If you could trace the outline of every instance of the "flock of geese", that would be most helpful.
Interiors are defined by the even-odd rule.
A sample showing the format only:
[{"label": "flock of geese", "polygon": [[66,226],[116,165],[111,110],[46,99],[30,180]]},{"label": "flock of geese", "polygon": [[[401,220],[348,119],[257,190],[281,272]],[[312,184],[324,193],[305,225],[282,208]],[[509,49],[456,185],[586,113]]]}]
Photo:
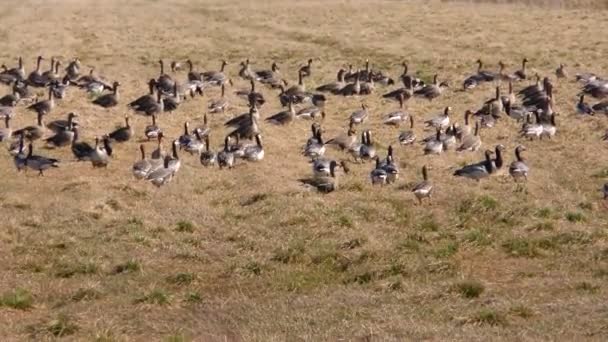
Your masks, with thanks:
[{"label": "flock of geese", "polygon": [[[497,72],[485,69],[482,60],[477,60],[477,69],[462,82],[462,91],[470,91],[486,83],[495,85],[495,93],[475,109],[465,111],[462,122],[456,122],[451,106],[421,122],[433,133],[419,138],[414,131],[415,117],[405,109],[408,102],[420,100],[433,101],[450,89],[450,85],[435,74],[430,84],[410,74],[407,63],[403,63],[403,72],[394,80],[385,71],[372,69],[368,59],[362,69],[351,66],[338,70],[335,80],[310,90],[304,81],[315,72],[312,58],[297,69],[297,83],[292,85],[283,77],[279,65],[273,62],[269,69],[254,69],[248,59],[240,63],[238,78],[247,81],[250,87],[228,96],[227,89],[235,83],[226,70],[228,63],[222,60],[218,70],[198,71],[191,60],[170,63],[171,72],[167,74],[163,60],[159,61],[159,76],[149,80],[147,93],[126,104],[120,97],[120,81],[111,82],[97,75],[93,68],[86,74],[81,73],[81,61],[77,58],[71,60],[64,69],[60,60],[52,58],[48,70],[41,70],[43,57],[39,56],[33,71],[27,74],[21,56],[16,67],[1,66],[0,83],[10,87],[10,91],[0,99],[0,115],[6,126],[0,130],[0,141],[7,142],[17,170],[35,170],[42,176],[45,171],[59,166],[60,160],[34,153],[34,144],[43,144],[49,148],[70,147],[76,160],[90,162],[93,167],[107,167],[110,162],[114,146],[132,139],[141,133],[149,141],[154,141],[156,148],[147,156],[144,143],[140,145],[141,159],[132,164],[132,173],[136,179],[146,180],[159,187],[168,183],[178,174],[181,166],[180,151],[197,156],[204,167],[217,166],[221,169],[230,169],[241,160],[245,162],[261,162],[265,155],[261,125],[287,126],[298,120],[311,120],[311,136],[303,145],[301,153],[312,165],[311,175],[298,180],[305,185],[325,193],[337,190],[340,173],[348,173],[353,164],[373,163],[369,178],[372,184],[384,185],[395,183],[401,172],[392,153],[397,146],[413,146],[420,142],[424,155],[440,155],[450,150],[474,153],[482,148],[481,130],[494,128],[502,120],[515,120],[521,124],[520,136],[531,140],[553,138],[558,131],[552,80],[530,72],[527,58],[523,59],[520,70],[508,73],[504,62],[499,62]],[[70,112],[65,119],[44,122],[72,89],[80,89],[88,94],[93,104],[105,108],[122,106],[151,119],[143,131],[136,134],[127,115],[124,126],[95,139],[94,143],[83,142],[77,114]],[[326,114],[326,105],[333,97],[370,96],[379,92],[383,98],[397,102],[399,108],[383,116],[383,124],[398,127],[404,126],[383,156],[375,148],[373,130],[361,128],[371,115],[365,101],[347,117],[348,124],[343,134],[325,140],[322,124]],[[229,131],[223,138],[223,146],[215,152],[210,143],[211,130],[206,113],[202,125],[193,128],[185,121],[182,135],[171,140],[170,151],[166,152],[163,146],[165,135],[156,120],[165,113],[176,111],[187,98],[201,96],[211,87],[219,87],[221,92],[218,98],[208,100],[207,114],[224,113],[232,108],[235,96],[248,104],[249,110],[228,120],[224,125]],[[479,181],[490,176],[508,173],[516,182],[525,181],[531,168],[524,157],[526,146],[520,145],[514,149],[515,159],[509,164],[505,162],[505,146],[498,145],[484,151],[481,160],[456,170],[453,175]],[[582,88],[576,110],[581,115],[608,114],[608,80],[591,73],[575,75]],[[434,187],[429,175],[430,167],[423,165],[421,169],[422,180],[411,189],[419,203],[432,197]],[[37,120],[31,125],[13,130],[10,122],[20,108],[35,113]],[[280,112],[262,118],[260,114],[267,102],[277,100],[284,107]],[[327,147],[343,151],[344,158],[336,160],[324,157]],[[267,99],[256,87],[265,87],[277,91],[277,99]],[[565,65],[561,65],[554,71],[557,79],[570,79]],[[34,88],[44,89],[44,98],[39,98]],[[599,99],[593,106],[585,101],[589,97]],[[608,183],[601,189],[608,200]],[[388,92],[378,88],[394,87]]]}]

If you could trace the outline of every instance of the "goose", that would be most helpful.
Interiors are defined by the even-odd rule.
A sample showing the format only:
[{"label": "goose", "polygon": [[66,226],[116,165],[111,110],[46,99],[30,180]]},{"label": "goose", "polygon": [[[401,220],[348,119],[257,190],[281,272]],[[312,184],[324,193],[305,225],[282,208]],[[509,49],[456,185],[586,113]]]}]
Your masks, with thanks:
[{"label": "goose", "polygon": [[91,153],[89,160],[90,160],[94,168],[105,167],[109,164],[110,160],[109,158],[112,154],[112,149],[110,144],[110,140],[108,136],[104,136],[101,140],[103,145],[102,147],[99,142],[100,139],[97,136],[95,147],[93,153]]},{"label": "goose", "polygon": [[202,76],[200,72],[198,72],[194,71],[194,67],[193,62],[189,59],[187,59],[186,62],[188,65],[189,71],[187,77],[189,81],[202,81]]},{"label": "goose", "polygon": [[294,119],[296,115],[295,110],[295,109],[292,102],[290,102],[289,105],[289,109],[286,111],[282,111],[276,114],[265,119],[265,121],[275,125],[285,125],[291,123]]},{"label": "goose", "polygon": [[161,131],[158,135],[157,142],[157,148],[151,152],[151,158],[154,160],[161,160],[164,158],[165,154],[162,142],[163,142],[164,135]]},{"label": "goose", "polygon": [[382,168],[386,171],[387,175],[386,181],[389,185],[390,184],[394,183],[398,178],[399,174],[399,169],[397,165],[395,163],[393,155],[393,150],[392,145],[389,145],[386,159],[382,166]]},{"label": "goose", "polygon": [[212,113],[225,113],[226,110],[229,109],[230,105],[229,101],[226,99],[225,94],[225,86],[223,83],[221,86],[221,96],[219,99],[211,101],[208,105],[209,112]]},{"label": "goose", "polygon": [[470,116],[473,114],[471,110],[466,110],[464,114],[464,125],[460,127],[461,126],[458,127],[456,137],[460,140],[469,135],[472,133],[472,129],[470,123]]},{"label": "goose", "polygon": [[424,154],[427,155],[431,154],[435,154],[439,155],[443,152],[444,146],[442,139],[441,133],[441,129],[437,127],[436,131],[436,135],[434,139],[431,139],[426,142],[424,149]]},{"label": "goose", "polygon": [[55,168],[59,167],[59,160],[42,156],[37,155],[33,155],[33,146],[31,142],[28,147],[28,152],[27,156],[25,160],[25,166],[31,169],[39,172],[39,176],[43,176],[44,171],[50,168]]},{"label": "goose", "polygon": [[321,157],[311,159],[313,176],[316,177],[321,177],[330,176],[330,166],[331,160],[326,159]]},{"label": "goose", "polygon": [[402,93],[399,96],[399,108],[401,108],[397,111],[392,112],[386,115],[386,119],[383,122],[385,125],[398,126],[404,121],[408,118],[409,114],[403,110],[404,101],[404,97]]},{"label": "goose", "polygon": [[175,82],[169,75],[165,74],[164,69],[164,62],[161,58],[158,62],[160,66],[160,71],[159,76],[156,80],[156,86],[158,91],[162,93],[169,94],[173,91]]},{"label": "goose", "polygon": [[36,96],[36,94],[29,88],[28,83],[19,81],[13,84],[13,93],[14,91],[16,97],[19,97],[19,101],[23,102],[27,101],[25,100],[32,101]]},{"label": "goose", "polygon": [[404,87],[391,91],[382,95],[382,97],[391,100],[401,101],[400,100],[401,97],[405,101],[409,100],[413,96],[414,92],[413,82],[413,78],[408,76],[404,81]]},{"label": "goose", "polygon": [[5,126],[5,128],[1,129],[0,130],[0,142],[7,141],[12,135],[12,130],[10,126],[10,124],[11,116],[6,115],[4,118]]},{"label": "goose", "polygon": [[172,160],[170,156],[166,156],[163,160],[162,167],[159,167],[153,171],[151,171],[146,175],[145,179],[151,182],[154,186],[160,187],[168,183],[172,180],[175,175],[174,170],[170,167],[171,160]]},{"label": "goose", "polygon": [[266,102],[264,97],[261,93],[257,92],[256,91],[255,82],[252,78],[250,81],[249,79],[250,85],[250,90],[240,90],[236,92],[236,95],[247,100],[250,106],[254,105],[260,107]]},{"label": "goose", "polygon": [[37,125],[33,126],[27,126],[13,132],[13,136],[15,137],[19,136],[23,134],[25,139],[30,142],[40,139],[46,132],[46,128],[43,123],[42,114],[38,113],[37,116]]},{"label": "goose", "polygon": [[244,150],[244,154],[243,158],[247,160],[252,162],[261,161],[264,157],[265,154],[264,149],[262,142],[261,136],[258,132],[255,136],[255,138],[256,144],[247,146]]},{"label": "goose", "polygon": [[162,129],[157,125],[156,120],[156,115],[152,115],[152,122],[151,124],[146,126],[144,132],[147,139],[149,141],[152,139],[157,139],[160,133],[161,134],[162,133]]},{"label": "goose", "polygon": [[401,75],[400,74],[400,79],[406,89],[407,88],[412,89],[412,91],[415,89],[420,89],[424,87],[424,82],[420,79],[408,74],[409,69],[408,65],[406,61],[405,61],[401,64],[403,67],[403,71]]},{"label": "goose", "polygon": [[14,111],[14,107],[10,107],[0,106],[0,117],[4,117],[11,116],[11,117],[15,115]]},{"label": "goose", "polygon": [[557,78],[568,78],[568,73],[564,64],[560,64],[558,68],[556,69],[555,73]]},{"label": "goose", "polygon": [[36,69],[31,72],[28,76],[27,81],[28,84],[34,87],[42,87],[46,86],[46,79],[42,77],[42,75],[40,72],[40,66],[41,62],[44,58],[42,56],[38,56],[37,59],[37,64]]},{"label": "goose", "polygon": [[73,126],[70,124],[69,126],[64,128],[63,130],[58,132],[54,135],[50,137],[45,139],[45,141],[48,147],[61,147],[69,145],[72,142],[74,134],[73,130]]},{"label": "goose", "polygon": [[63,99],[66,97],[67,91],[71,83],[69,79],[68,75],[65,75],[61,81],[62,82],[60,82],[56,80],[51,82],[51,89],[53,93],[55,98],[59,99]]},{"label": "goose", "polygon": [[215,164],[217,160],[217,154],[214,152],[210,150],[209,136],[205,136],[204,140],[205,144],[205,150],[201,152],[200,157],[200,161],[202,165],[206,167],[211,166]]},{"label": "goose", "polygon": [[501,144],[495,146],[495,159],[492,160],[492,166],[491,173],[499,175],[504,174],[504,170],[503,166],[504,162],[502,154],[502,152],[506,150],[505,146]]},{"label": "goose", "polygon": [[356,77],[354,83],[350,83],[345,85],[341,90],[340,88],[339,94],[345,96],[350,96],[359,95],[361,91],[361,82],[359,77]]},{"label": "goose", "polygon": [[481,77],[483,81],[487,82],[491,82],[495,80],[496,76],[497,75],[493,72],[487,71],[488,70],[483,70],[483,63],[480,58],[475,62],[478,64],[478,68],[477,73]]},{"label": "goose", "polygon": [[26,169],[26,160],[27,156],[25,152],[24,139],[23,135],[20,135],[19,139],[16,142],[15,147],[11,146],[10,150],[9,148],[10,153],[13,157],[14,164],[18,172],[22,170]]},{"label": "goose", "polygon": [[313,105],[311,106],[305,107],[301,109],[296,112],[296,117],[301,118],[299,119],[313,120],[318,117],[320,116],[323,121],[326,115],[323,107],[315,106],[317,105]]},{"label": "goose", "polygon": [[259,80],[262,83],[266,83],[270,81],[268,80],[278,80],[280,77],[279,71],[280,69],[276,62],[272,62],[271,69],[254,71],[255,78]]},{"label": "goose", "polygon": [[154,89],[156,85],[156,79],[150,79],[148,83],[149,93],[141,96],[135,100],[129,103],[128,106],[129,107],[136,111],[146,111],[142,109],[154,104],[158,100],[154,95]]},{"label": "goose", "polygon": [[455,171],[453,176],[458,176],[473,179],[479,182],[481,179],[486,178],[491,175],[492,169],[492,159],[491,159],[493,152],[489,150],[485,150],[485,160],[477,163],[467,165],[462,168]]},{"label": "goose", "polygon": [[550,117],[550,122],[548,123],[543,123],[541,124],[542,130],[542,134],[540,135],[541,139],[544,135],[550,139],[555,135],[557,130],[555,118],[556,117],[556,113],[552,113]]},{"label": "goose", "polygon": [[449,88],[449,84],[447,82],[443,82],[439,83],[438,80],[438,75],[434,75],[433,80],[434,78],[433,84],[428,84],[417,90],[413,92],[415,96],[423,97],[431,101],[441,95],[445,89]]},{"label": "goose", "polygon": [[27,107],[28,110],[33,111],[42,115],[49,114],[55,106],[54,97],[51,86],[50,88],[49,86],[48,93],[48,99],[46,100],[37,102]]},{"label": "goose", "polygon": [[457,149],[457,151],[476,151],[482,146],[482,142],[480,136],[479,137],[480,124],[476,121],[474,133],[473,135],[469,134],[465,135],[462,139],[461,144]]},{"label": "goose", "polygon": [[380,158],[376,156],[376,163],[375,168],[371,171],[370,176],[371,181],[373,185],[383,185],[387,183],[387,180],[388,176],[387,172],[381,165]]},{"label": "goose", "polygon": [[143,104],[139,107],[138,107],[136,111],[145,113],[145,114],[150,116],[153,115],[157,115],[161,114],[165,112],[164,103],[161,92],[157,92],[156,101],[151,103],[145,104],[146,105]]},{"label": "goose", "polygon": [[145,152],[145,148],[143,144],[140,144],[141,159],[135,162],[132,167],[132,173],[136,179],[142,179],[146,178],[150,171],[152,167],[152,163],[146,158]]},{"label": "goose", "polygon": [[499,61],[499,72],[498,76],[499,80],[509,82],[516,80],[515,76],[505,73],[506,65],[501,61]]},{"label": "goose", "polygon": [[373,93],[375,89],[375,83],[372,77],[368,82],[365,82],[360,84],[360,88],[359,95],[369,95]]},{"label": "goose", "polygon": [[174,174],[178,172],[181,167],[181,161],[178,154],[177,149],[177,148],[180,144],[178,140],[177,139],[172,142],[172,153],[170,157],[169,166],[170,169],[173,170]]},{"label": "goose", "polygon": [[356,131],[354,128],[354,124],[351,122],[346,133],[329,140],[324,144],[338,147],[341,150],[349,150],[356,142],[357,137],[356,136]]},{"label": "goose", "polygon": [[238,122],[238,126],[233,125],[233,127],[236,127],[229,135],[237,138],[252,139],[255,134],[259,133],[259,129],[258,120],[259,114],[255,108],[256,107],[252,107],[245,117]]},{"label": "goose", "polygon": [[325,145],[322,137],[322,133],[321,129],[316,129],[314,125],[312,126],[314,137],[309,140],[304,148],[303,155],[312,159],[316,159],[324,155],[325,151]]},{"label": "goose", "polygon": [[[480,126],[483,128],[492,128],[495,126],[496,122],[496,118],[492,115],[486,114],[482,114],[479,123],[480,121]],[[494,105],[490,104],[489,109],[490,113],[493,110],[493,106]]]},{"label": "goose", "polygon": [[230,136],[226,136],[224,142],[224,147],[222,151],[217,154],[217,159],[218,165],[220,169],[226,168],[230,169],[234,166],[234,162],[235,158],[233,153],[230,150]]},{"label": "goose", "polygon": [[71,145],[71,149],[73,154],[78,161],[90,161],[91,156],[94,152],[94,148],[89,144],[85,142],[79,142],[79,130],[76,126],[73,129],[73,135]]},{"label": "goose", "polygon": [[538,93],[531,96],[525,97],[522,102],[523,105],[527,107],[544,108],[552,104],[553,102],[553,85],[549,83],[544,86],[544,90]]},{"label": "goose", "polygon": [[252,118],[253,116],[256,120],[259,119],[259,109],[255,106],[251,106],[248,112],[239,115],[230,119],[224,123],[224,126],[234,128],[246,125],[250,125],[252,122]]},{"label": "goose", "polygon": [[190,140],[186,146],[184,146],[184,150],[188,152],[192,155],[196,154],[200,155],[201,151],[204,149],[205,145],[204,141],[200,134],[198,129],[194,129],[195,138]]},{"label": "goose", "polygon": [[329,176],[316,176],[311,178],[303,179],[299,179],[299,181],[306,186],[314,188],[318,191],[322,193],[329,193],[334,191],[338,189],[338,175],[336,171],[338,164],[335,160],[332,160],[329,165]]},{"label": "goose", "polygon": [[203,125],[199,127],[195,128],[195,130],[199,132],[200,136],[203,137],[204,137],[210,134],[211,129],[208,123],[208,118],[206,112],[203,116]]},{"label": "goose", "polygon": [[178,139],[180,147],[181,148],[182,148],[188,145],[193,138],[189,131],[189,123],[187,120],[184,124],[184,132]]},{"label": "goose", "polygon": [[56,133],[61,132],[70,127],[78,127],[78,122],[74,119],[79,118],[77,114],[73,112],[69,112],[71,113],[68,113],[67,120],[63,119],[57,120],[52,121],[46,125],[47,128],[52,131]]},{"label": "goose", "polygon": [[527,114],[526,118],[526,122],[522,125],[522,129],[520,131],[521,135],[530,139],[531,140],[535,138],[540,138],[544,131],[543,127],[540,122],[539,112],[534,112],[536,120],[536,124],[531,122],[531,114]]},{"label": "goose", "polygon": [[457,137],[456,139],[457,132],[457,128],[456,124],[451,125],[453,126],[448,127],[446,131],[444,136],[442,137],[443,149],[445,151],[447,151],[455,147],[457,143]]},{"label": "goose", "polygon": [[102,107],[107,108],[113,107],[117,105],[119,100],[119,93],[118,88],[120,85],[120,83],[116,81],[113,84],[112,93],[107,94],[100,96],[93,101],[93,103]]},{"label": "goose", "polygon": [[0,106],[5,107],[15,107],[18,103],[20,101],[21,97],[18,91],[17,90],[17,82],[16,80],[13,84],[12,91],[10,94],[6,94],[6,95],[0,98]]},{"label": "goose", "polygon": [[308,59],[307,64],[301,67],[299,70],[303,77],[309,77],[311,76],[312,68],[312,64],[313,60],[312,59]]},{"label": "goose", "polygon": [[311,137],[309,138],[304,146],[304,148],[309,145],[312,144],[318,143],[318,133],[323,131],[322,130],[320,124],[319,124],[315,122],[311,125]]},{"label": "goose", "polygon": [[367,118],[369,114],[368,112],[368,108],[366,104],[362,104],[360,109],[353,112],[350,116],[350,123],[355,124],[360,124],[364,122]]},{"label": "goose", "polygon": [[519,144],[515,150],[516,161],[513,161],[510,165],[509,169],[509,173],[513,178],[516,183],[521,179],[527,180],[529,169],[528,165],[525,163],[524,159],[521,154],[526,150],[525,146]]},{"label": "goose", "polygon": [[599,79],[594,80],[589,82],[584,85],[582,92],[591,96],[598,99],[605,98],[608,94],[608,81]]},{"label": "goose", "polygon": [[178,86],[177,81],[175,84],[174,82],[173,92],[172,96],[169,96],[162,99],[163,105],[163,110],[166,112],[171,112],[177,109],[180,104],[181,104],[182,100],[179,92],[178,91]]},{"label": "goose", "polygon": [[531,112],[526,109],[525,107],[512,104],[513,103],[507,103],[505,106],[505,111],[510,118],[517,120],[515,121],[519,122],[525,119],[527,115]]},{"label": "goose", "polygon": [[599,102],[591,107],[594,112],[603,112],[603,113],[608,115],[608,100],[606,100]]},{"label": "goose", "polygon": [[372,134],[370,130],[365,130],[362,134],[362,143],[359,150],[359,158],[362,160],[373,160],[376,156],[376,150],[373,143],[372,138]]},{"label": "goose", "polygon": [[66,73],[66,77],[67,76],[69,80],[76,80],[80,75],[80,69],[81,65],[80,60],[78,57],[74,57],[76,58],[73,58],[65,69]]},{"label": "goose", "polygon": [[128,116],[125,116],[125,126],[118,128],[112,132],[108,134],[109,138],[116,142],[125,142],[131,139],[134,134],[134,131],[130,124]]},{"label": "goose", "polygon": [[320,86],[316,88],[316,91],[324,92],[328,92],[336,95],[340,93],[341,89],[345,87],[346,83],[345,84],[344,78],[346,71],[342,68],[338,71],[337,76],[337,81]]},{"label": "goose", "polygon": [[414,131],[413,132],[414,124],[414,119],[412,115],[409,116],[410,126],[410,130],[408,131],[403,131],[399,134],[398,139],[400,144],[403,145],[408,145],[413,144],[416,140],[416,135]]},{"label": "goose", "polygon": [[306,91],[306,87],[303,81],[303,74],[300,70],[300,72],[298,72],[298,84],[291,87],[284,91],[284,93],[288,96],[298,96],[305,92]]},{"label": "goose", "polygon": [[239,77],[240,77],[245,80],[252,81],[250,80],[254,81],[257,80],[256,74],[252,71],[250,66],[249,59],[247,59],[247,60],[240,63],[241,68],[240,69],[238,73]]},{"label": "goose", "polygon": [[505,106],[506,108],[507,104],[511,104],[515,103],[516,99],[515,95],[513,91],[513,85],[512,81],[509,81],[508,86],[508,94],[506,95],[502,95],[501,97],[501,101],[504,108]]},{"label": "goose", "polygon": [[594,110],[588,103],[584,102],[585,94],[581,94],[578,102],[576,108],[578,113],[584,115],[595,115]]},{"label": "goose", "polygon": [[377,71],[379,72],[372,72],[370,76],[370,83],[372,80],[374,84],[379,84],[384,86],[393,85],[396,83],[393,79],[386,75],[384,75],[382,71]]},{"label": "goose", "polygon": [[428,174],[428,169],[425,164],[422,168],[422,172],[423,180],[415,185],[412,191],[417,199],[421,206],[423,198],[429,198],[429,201],[432,197],[432,193],[434,188],[432,183],[429,179]]},{"label": "goose", "polygon": [[445,107],[443,114],[437,116],[426,121],[425,122],[426,127],[443,128],[444,128],[448,127],[450,123],[450,119],[449,115],[452,108],[448,106],[449,107]]},{"label": "goose", "polygon": [[4,82],[4,83],[8,84],[12,83],[16,81],[23,81],[25,78],[25,69],[23,64],[23,60],[20,55],[18,58],[18,67],[8,69],[0,73],[0,82]]},{"label": "goose", "polygon": [[515,76],[517,80],[523,80],[527,79],[526,66],[528,62],[529,62],[527,58],[523,58],[522,63],[522,69],[519,70],[514,73],[514,77]]},{"label": "goose", "polygon": [[226,60],[221,60],[221,66],[219,71],[209,71],[201,73],[202,78],[203,82],[216,86],[220,86],[225,83],[230,81],[226,76],[224,72],[225,68],[228,64]]},{"label": "goose", "polygon": [[47,85],[52,81],[58,76],[58,66],[60,65],[60,61],[57,60],[53,57],[52,56],[51,61],[50,69],[42,73],[41,77],[44,82],[45,85]]},{"label": "goose", "polygon": [[503,109],[503,103],[501,99],[501,93],[500,88],[498,85],[495,90],[495,97],[488,100],[484,102],[484,104],[480,110],[475,114],[479,116],[490,115],[495,118],[499,118]]}]

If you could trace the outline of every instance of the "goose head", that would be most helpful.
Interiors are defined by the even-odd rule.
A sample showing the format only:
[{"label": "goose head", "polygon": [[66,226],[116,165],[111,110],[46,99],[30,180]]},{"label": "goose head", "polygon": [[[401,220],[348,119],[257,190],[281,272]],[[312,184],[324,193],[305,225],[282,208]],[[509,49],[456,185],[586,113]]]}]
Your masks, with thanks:
[{"label": "goose head", "polygon": [[342,169],[346,175],[347,174],[350,172],[350,167],[349,169],[348,162],[345,160],[341,160],[339,164]]}]

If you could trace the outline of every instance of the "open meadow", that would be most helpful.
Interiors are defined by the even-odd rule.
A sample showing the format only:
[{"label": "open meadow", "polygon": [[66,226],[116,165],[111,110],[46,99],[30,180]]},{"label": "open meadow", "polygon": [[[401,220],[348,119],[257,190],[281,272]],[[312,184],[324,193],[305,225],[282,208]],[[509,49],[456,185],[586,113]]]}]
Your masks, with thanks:
[{"label": "open meadow", "polygon": [[[0,62],[12,68],[23,55],[26,73],[34,69],[37,55],[45,56],[41,70],[47,70],[51,56],[63,61],[63,69],[74,56],[81,59],[83,75],[94,65],[96,74],[121,83],[119,105],[111,108],[97,107],[82,89],[70,89],[44,121],[66,118],[68,112],[77,112],[81,140],[89,142],[121,126],[127,113],[136,135],[133,140],[113,146],[113,155],[107,168],[93,168],[89,162],[76,162],[70,148],[45,149],[41,141],[34,142],[35,153],[59,159],[61,164],[39,177],[35,171],[17,172],[4,142],[0,152],[0,341],[53,340],[100,341],[334,341],[608,340],[608,207],[600,189],[608,180],[608,141],[601,141],[608,127],[607,115],[582,116],[575,112],[581,85],[573,76],[582,71],[608,76],[608,12],[592,1],[577,1],[574,8],[450,1],[277,0],[257,1],[217,0],[4,1],[0,17]],[[131,169],[140,156],[138,148],[150,119],[129,109],[126,104],[146,93],[148,80],[159,76],[158,61],[192,61],[198,71],[219,70],[222,58],[228,62],[226,73],[234,83],[225,90],[232,107],[226,113],[208,114],[212,149],[221,150],[227,130],[222,124],[233,115],[248,112],[247,102],[234,94],[250,85],[238,75],[239,63],[249,58],[253,69],[268,69],[274,61],[290,85],[298,83],[298,68],[312,58],[312,75],[303,80],[309,90],[335,80],[339,68],[363,68],[368,58],[372,69],[386,71],[397,83],[390,86],[376,85],[372,95],[346,97],[327,94],[326,117],[321,123],[326,140],[347,131],[349,115],[366,103],[370,117],[360,126],[371,130],[381,158],[392,144],[400,175],[395,184],[374,187],[369,180],[374,162],[350,163],[350,173],[340,175],[339,189],[326,195],[309,189],[298,180],[311,176],[311,163],[300,153],[310,134],[311,121],[297,119],[287,126],[273,126],[262,119],[281,111],[277,89],[256,85],[267,101],[259,111],[266,158],[256,164],[239,160],[231,171],[202,167],[198,157],[180,151],[181,169],[170,183],[159,188],[133,177]],[[533,83],[533,73],[552,78],[557,126],[555,138],[529,141],[518,134],[521,124],[503,115],[494,128],[481,130],[482,148],[475,152],[448,151],[434,156],[423,155],[423,145],[400,146],[397,137],[408,125],[397,128],[383,125],[384,115],[399,108],[381,95],[400,86],[401,62],[408,61],[411,74],[431,83],[434,73],[451,86],[434,101],[412,97],[405,105],[416,121],[414,129],[419,140],[434,133],[422,124],[451,105],[453,121],[462,124],[465,110],[476,110],[494,95],[495,81],[462,92],[462,81],[477,70],[476,59],[483,59],[485,69],[498,71],[498,61],[505,61],[509,73],[521,68],[522,57],[529,58],[528,80],[513,83],[515,92]],[[483,151],[504,144],[507,167],[514,159],[514,147],[523,143],[530,172],[527,182],[517,185],[505,172],[477,182],[452,175],[457,168],[483,159]],[[171,113],[159,114],[158,121],[166,136],[165,149],[182,134],[184,121],[200,127],[210,100],[219,98],[219,89],[212,86]],[[432,200],[419,205],[411,189],[421,180],[420,167],[427,164],[434,189]],[[36,123],[36,114],[18,105],[10,125],[15,129]],[[566,65],[570,77],[557,80],[554,72],[561,62]],[[348,154],[328,147],[327,158],[348,159]],[[174,72],[164,70],[178,81],[186,79],[187,71]],[[11,87],[0,84],[0,97],[11,92]],[[157,146],[153,140],[145,143],[148,153]],[[33,88],[44,99],[45,88]]]}]

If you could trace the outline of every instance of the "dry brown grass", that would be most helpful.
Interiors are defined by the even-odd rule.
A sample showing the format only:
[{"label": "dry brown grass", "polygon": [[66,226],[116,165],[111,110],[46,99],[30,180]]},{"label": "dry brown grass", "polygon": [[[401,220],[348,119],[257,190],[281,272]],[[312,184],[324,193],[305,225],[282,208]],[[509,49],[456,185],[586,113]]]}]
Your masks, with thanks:
[{"label": "dry brown grass", "polygon": [[[5,341],[48,340],[60,335],[75,340],[121,341],[132,340],[200,341],[361,340],[550,340],[606,339],[608,324],[605,305],[608,258],[606,209],[602,207],[598,188],[606,179],[606,147],[596,143],[607,125],[604,117],[577,119],[573,111],[577,84],[559,81],[557,88],[560,129],[555,141],[526,142],[532,173],[524,191],[516,191],[511,181],[499,177],[477,185],[451,177],[454,167],[480,158],[480,154],[422,157],[421,148],[396,150],[398,159],[407,165],[397,186],[372,189],[366,178],[372,165],[357,166],[343,181],[345,189],[325,196],[305,191],[295,180],[309,174],[309,165],[297,152],[308,134],[308,123],[299,122],[287,128],[263,127],[268,157],[260,164],[242,164],[230,172],[203,169],[195,158],[183,155],[184,165],[175,181],[161,190],[131,178],[130,167],[138,155],[135,141],[116,147],[116,156],[107,170],[92,170],[89,164],[72,163],[69,150],[39,151],[63,159],[63,165],[41,178],[16,173],[5,149],[0,149],[0,211],[3,222],[0,232],[0,299],[0,331]],[[317,60],[309,87],[331,80],[338,67],[370,58],[374,66],[398,74],[404,58],[425,78],[437,70],[455,86],[474,68],[473,61],[480,57],[491,63],[508,60],[513,70],[524,55],[541,74],[551,73],[561,61],[575,70],[608,71],[607,12],[547,10],[533,7],[456,4],[386,1],[272,1],[256,2],[218,1],[109,1],[16,1],[2,14],[0,61],[10,62],[19,55],[26,56],[29,70],[36,55],[77,56],[109,78],[122,81],[124,103],[144,92],[146,80],[156,75],[156,60],[192,58],[200,69],[216,69],[222,57],[231,62],[229,72],[235,75],[237,62],[249,57],[257,67],[266,67],[275,59],[293,81],[295,67],[311,56]],[[120,124],[126,107],[100,111],[74,90],[50,117],[56,119],[72,109],[80,113],[86,141]],[[449,103],[459,115],[494,94],[490,85],[469,93],[451,92],[437,102],[413,101],[409,108],[419,118],[429,117]],[[160,123],[172,138],[180,134],[182,121],[200,122],[207,99],[186,102],[177,113],[162,117]],[[417,206],[407,187],[418,179],[421,164],[431,165],[437,193],[432,206]],[[361,100],[331,98],[326,123],[327,137],[342,131],[350,112]],[[374,114],[370,123],[383,150],[396,139],[397,131],[380,125],[380,116],[394,107],[375,96],[365,99]],[[514,122],[501,122],[498,128],[482,133],[485,146],[504,143],[511,152],[518,142]],[[220,144],[224,116],[212,117],[214,146]],[[484,287],[475,297],[453,290],[471,281]],[[33,114],[20,111],[15,128],[33,122]],[[263,108],[263,117],[279,110],[276,101]],[[147,120],[138,116],[133,120],[140,135]],[[233,113],[247,110],[242,104]]]}]

